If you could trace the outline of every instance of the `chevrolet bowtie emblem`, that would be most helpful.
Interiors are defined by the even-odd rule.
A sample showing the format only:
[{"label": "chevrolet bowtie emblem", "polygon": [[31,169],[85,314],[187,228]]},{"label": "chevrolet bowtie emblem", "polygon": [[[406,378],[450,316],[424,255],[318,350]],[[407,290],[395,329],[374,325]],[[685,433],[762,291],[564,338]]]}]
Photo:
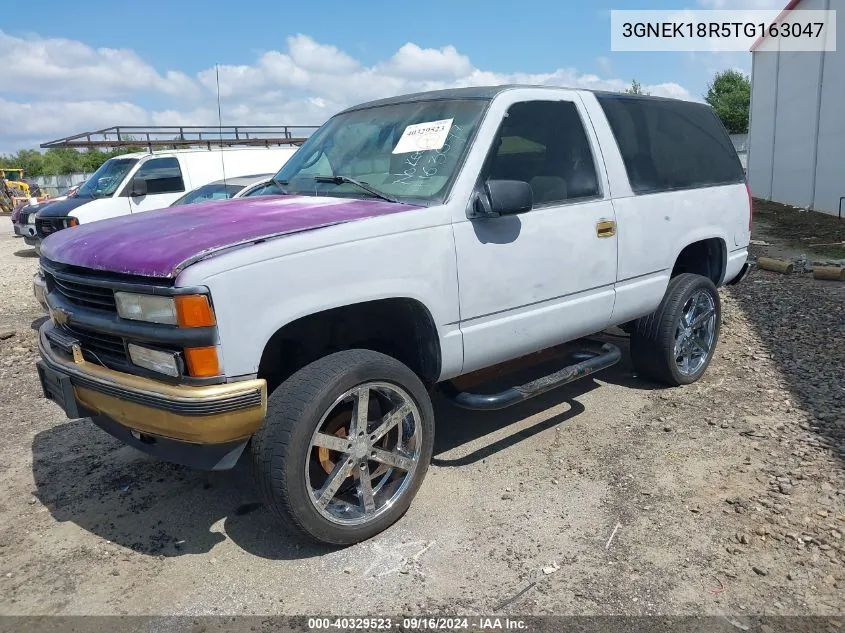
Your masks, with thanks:
[{"label": "chevrolet bowtie emblem", "polygon": [[68,323],[70,319],[70,313],[60,308],[52,308],[51,312],[53,319],[56,323],[62,325]]}]

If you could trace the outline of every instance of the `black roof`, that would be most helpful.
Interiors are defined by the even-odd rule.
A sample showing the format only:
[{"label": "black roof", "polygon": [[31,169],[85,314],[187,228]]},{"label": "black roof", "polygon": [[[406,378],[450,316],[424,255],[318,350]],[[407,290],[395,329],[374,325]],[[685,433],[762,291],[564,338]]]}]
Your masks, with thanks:
[{"label": "black roof", "polygon": [[633,95],[609,91],[593,90],[563,86],[520,84],[504,84],[492,86],[480,86],[444,89],[400,95],[371,101],[352,106],[340,113],[380,106],[403,103],[435,100],[472,99],[489,100],[501,93],[509,90],[526,88],[555,90],[564,89],[592,92],[597,95],[642,99],[681,101],[677,99],[647,95]]}]

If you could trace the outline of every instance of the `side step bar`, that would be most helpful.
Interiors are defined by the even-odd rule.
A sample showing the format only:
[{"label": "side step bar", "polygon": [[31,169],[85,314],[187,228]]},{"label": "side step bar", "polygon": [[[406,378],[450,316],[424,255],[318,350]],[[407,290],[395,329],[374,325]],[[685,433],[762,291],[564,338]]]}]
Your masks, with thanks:
[{"label": "side step bar", "polygon": [[616,364],[621,359],[621,350],[613,344],[596,341],[585,341],[586,349],[580,349],[568,358],[575,362],[553,373],[519,386],[511,387],[496,394],[478,394],[460,391],[450,382],[441,383],[441,391],[458,407],[474,410],[498,410],[517,404],[556,388],[587,376]]}]

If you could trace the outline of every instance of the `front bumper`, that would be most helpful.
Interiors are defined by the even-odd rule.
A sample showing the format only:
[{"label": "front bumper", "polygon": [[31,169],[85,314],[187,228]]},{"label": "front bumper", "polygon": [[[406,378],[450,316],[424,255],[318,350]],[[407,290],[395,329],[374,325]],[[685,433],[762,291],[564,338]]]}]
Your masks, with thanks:
[{"label": "front bumper", "polygon": [[39,347],[41,358],[37,365],[45,396],[60,405],[69,418],[90,417],[97,425],[124,442],[165,460],[203,469],[225,469],[233,466],[248,440],[263,422],[266,411],[266,381],[258,379],[206,386],[171,385],[151,379],[112,370],[84,360],[78,353],[73,360],[54,350],[45,333],[55,326],[48,321],[39,330]]},{"label": "front bumper", "polygon": [[37,254],[40,255],[40,250],[41,240],[37,236],[30,236],[24,233],[24,242],[28,245],[34,248]]},{"label": "front bumper", "polygon": [[37,237],[37,234],[34,225],[18,223],[13,224],[15,235],[24,237],[34,241]]},{"label": "front bumper", "polygon": [[50,311],[46,301],[47,288],[46,287],[46,282],[41,272],[37,272],[33,278],[33,294],[41,306],[46,311]]}]

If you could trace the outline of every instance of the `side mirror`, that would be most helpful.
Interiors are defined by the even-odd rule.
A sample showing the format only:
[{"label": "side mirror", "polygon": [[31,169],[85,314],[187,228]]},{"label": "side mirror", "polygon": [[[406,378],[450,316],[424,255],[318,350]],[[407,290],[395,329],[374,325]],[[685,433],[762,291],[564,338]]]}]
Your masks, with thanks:
[{"label": "side mirror", "polygon": [[519,214],[530,211],[533,205],[533,192],[528,182],[516,180],[488,180],[484,187],[486,196],[479,196],[474,202],[472,215],[476,218],[493,218],[502,216]]},{"label": "side mirror", "polygon": [[141,197],[147,195],[147,181],[143,179],[133,179],[130,190],[130,197]]}]

